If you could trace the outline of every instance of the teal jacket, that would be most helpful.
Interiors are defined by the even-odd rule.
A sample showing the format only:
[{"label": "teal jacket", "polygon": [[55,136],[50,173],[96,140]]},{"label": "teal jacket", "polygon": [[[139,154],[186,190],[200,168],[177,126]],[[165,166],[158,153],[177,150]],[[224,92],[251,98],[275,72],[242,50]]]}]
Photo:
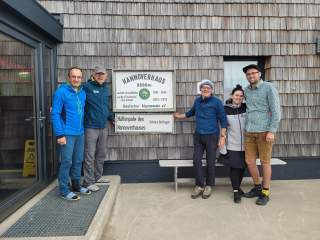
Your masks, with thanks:
[{"label": "teal jacket", "polygon": [[106,82],[101,85],[97,82],[93,80],[89,79],[87,83],[84,84],[83,88],[86,94],[86,104],[85,108],[84,127],[87,128],[91,128],[100,129],[105,128],[108,120],[114,121],[114,114],[109,108],[109,93],[108,88]]}]

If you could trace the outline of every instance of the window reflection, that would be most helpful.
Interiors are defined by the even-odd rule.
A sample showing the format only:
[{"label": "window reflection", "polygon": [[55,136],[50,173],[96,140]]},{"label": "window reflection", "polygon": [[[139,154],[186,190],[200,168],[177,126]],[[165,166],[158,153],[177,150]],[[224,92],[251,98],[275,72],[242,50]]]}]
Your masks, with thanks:
[{"label": "window reflection", "polygon": [[243,68],[244,67],[250,64],[258,64],[258,61],[225,61],[224,64],[224,100],[230,99],[230,95],[233,88],[238,84],[240,84],[243,88],[248,85],[247,79],[246,79],[245,75],[242,70]]},{"label": "window reflection", "polygon": [[34,49],[0,32],[0,204],[17,192],[30,186],[37,179],[36,154],[36,145],[34,139],[34,90],[33,86],[34,78]]}]

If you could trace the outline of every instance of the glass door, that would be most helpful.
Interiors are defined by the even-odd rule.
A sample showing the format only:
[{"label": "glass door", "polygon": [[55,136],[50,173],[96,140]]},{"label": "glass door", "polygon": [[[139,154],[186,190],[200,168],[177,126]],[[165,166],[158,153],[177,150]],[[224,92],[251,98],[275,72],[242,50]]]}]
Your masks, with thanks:
[{"label": "glass door", "polygon": [[38,181],[38,171],[36,131],[36,122],[35,81],[35,49],[0,32],[0,204],[6,201],[14,195],[28,188]]},{"label": "glass door", "polygon": [[43,103],[44,101],[43,109],[40,113],[40,119],[42,119],[41,123],[44,131],[44,136],[43,136],[45,144],[44,147],[45,151],[44,155],[46,156],[45,167],[45,175],[49,179],[53,178],[57,173],[57,160],[54,156],[55,143],[53,142],[51,121],[50,120],[50,115],[52,103],[53,83],[54,76],[53,67],[53,49],[45,46],[43,52],[43,63],[44,67],[43,76],[44,79],[43,84]]}]

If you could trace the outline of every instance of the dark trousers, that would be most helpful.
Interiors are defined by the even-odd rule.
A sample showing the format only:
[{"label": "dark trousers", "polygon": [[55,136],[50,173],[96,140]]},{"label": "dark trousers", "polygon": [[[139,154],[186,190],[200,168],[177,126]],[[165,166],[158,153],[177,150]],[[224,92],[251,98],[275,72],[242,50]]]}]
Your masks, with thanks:
[{"label": "dark trousers", "polygon": [[245,169],[243,168],[230,168],[230,177],[233,190],[239,190],[240,188],[240,187],[243,177]]},{"label": "dark trousers", "polygon": [[[202,134],[194,133],[194,152],[193,159],[196,178],[196,186],[205,187],[205,181],[207,186],[213,186],[215,182],[215,163],[217,146],[218,140],[218,136],[211,134]],[[206,178],[202,166],[202,161],[204,150],[206,151]]]}]

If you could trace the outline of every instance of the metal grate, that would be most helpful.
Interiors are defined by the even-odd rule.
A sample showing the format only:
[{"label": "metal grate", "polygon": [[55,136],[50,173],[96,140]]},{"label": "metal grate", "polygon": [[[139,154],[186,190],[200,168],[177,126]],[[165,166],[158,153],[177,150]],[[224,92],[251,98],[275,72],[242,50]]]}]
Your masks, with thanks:
[{"label": "metal grate", "polygon": [[38,202],[0,237],[40,237],[63,236],[80,236],[85,235],[96,212],[101,201],[108,189],[108,185],[99,185],[100,189],[99,191],[87,196],[81,195],[81,199],[78,201],[67,201],[58,196],[58,189],[57,187],[51,191]]}]

